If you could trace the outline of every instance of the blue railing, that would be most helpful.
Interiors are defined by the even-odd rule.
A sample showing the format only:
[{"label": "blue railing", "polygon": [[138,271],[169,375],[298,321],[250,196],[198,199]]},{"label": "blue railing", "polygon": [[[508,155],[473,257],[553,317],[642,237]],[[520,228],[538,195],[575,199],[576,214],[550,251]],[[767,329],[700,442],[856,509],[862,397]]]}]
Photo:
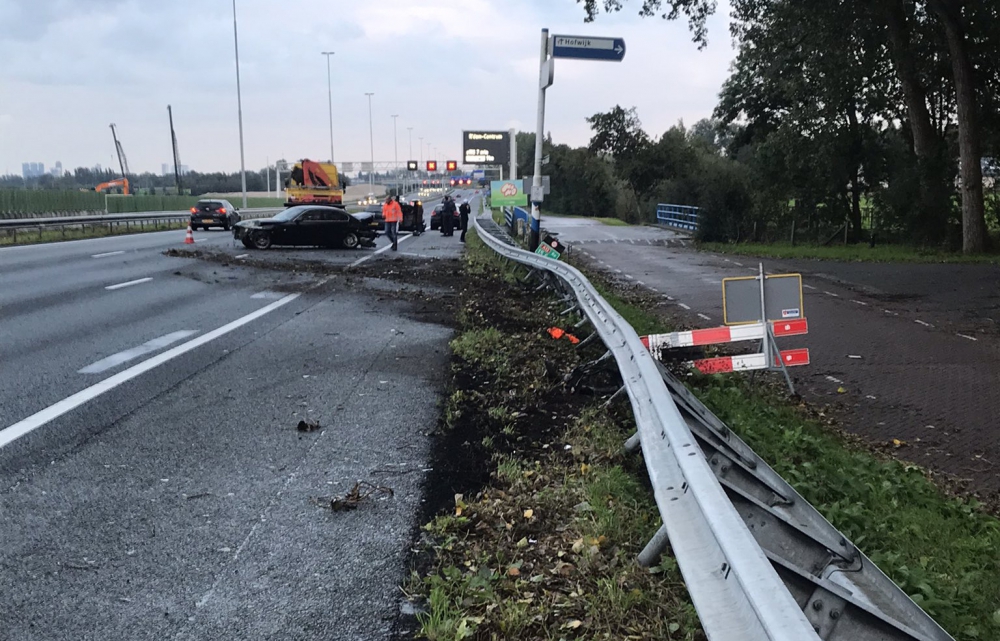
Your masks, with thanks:
[{"label": "blue railing", "polygon": [[662,224],[677,228],[694,231],[698,230],[699,214],[699,208],[690,206],[667,204],[659,204],[657,208],[657,221]]},{"label": "blue railing", "polygon": [[531,228],[531,217],[530,212],[520,207],[504,207],[505,222],[511,235],[519,237],[526,236]]}]

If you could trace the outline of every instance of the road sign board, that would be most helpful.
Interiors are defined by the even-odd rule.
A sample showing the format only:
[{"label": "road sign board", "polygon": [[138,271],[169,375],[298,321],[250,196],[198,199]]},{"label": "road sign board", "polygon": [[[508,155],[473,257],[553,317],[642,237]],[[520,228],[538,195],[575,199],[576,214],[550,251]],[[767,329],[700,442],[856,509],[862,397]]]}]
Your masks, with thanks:
[{"label": "road sign board", "polygon": [[416,161],[407,161],[407,170],[410,171],[417,171],[418,169],[418,162]]},{"label": "road sign board", "polygon": [[509,165],[511,144],[510,131],[463,131],[463,165]]},{"label": "road sign board", "polygon": [[624,57],[626,49],[624,39],[620,38],[612,38],[581,36],[553,35],[551,53],[553,58],[563,58],[595,60],[621,61]]},{"label": "road sign board", "polygon": [[507,206],[519,206],[523,207],[527,205],[527,196],[524,190],[524,185],[522,180],[508,180],[504,181],[491,181],[491,207],[496,208]]},{"label": "road sign board", "polygon": [[561,254],[545,242],[541,242],[535,252],[537,254],[553,259],[558,260]]},{"label": "road sign board", "polygon": [[[723,279],[723,309],[724,323],[728,325],[761,322],[761,296],[760,283],[757,277],[742,277]],[[803,309],[802,280],[799,274],[766,276],[764,287],[764,296],[766,303],[766,318],[770,321],[786,321],[805,317]]]}]

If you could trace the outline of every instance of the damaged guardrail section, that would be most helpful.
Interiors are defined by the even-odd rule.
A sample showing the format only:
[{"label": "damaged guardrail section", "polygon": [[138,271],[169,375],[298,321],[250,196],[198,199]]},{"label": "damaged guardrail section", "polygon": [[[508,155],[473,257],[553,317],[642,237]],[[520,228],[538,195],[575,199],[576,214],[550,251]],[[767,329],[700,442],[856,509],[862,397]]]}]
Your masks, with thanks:
[{"label": "damaged guardrail section", "polygon": [[641,448],[663,526],[640,557],[641,562],[652,563],[669,541],[706,634],[712,641],[799,641],[813,639],[853,641],[945,641],[952,638],[700,402],[652,357],[633,328],[604,300],[581,272],[569,265],[510,246],[485,231],[476,218],[477,233],[488,246],[506,258],[554,276],[616,360],[636,420],[637,433],[625,446],[632,451]]}]

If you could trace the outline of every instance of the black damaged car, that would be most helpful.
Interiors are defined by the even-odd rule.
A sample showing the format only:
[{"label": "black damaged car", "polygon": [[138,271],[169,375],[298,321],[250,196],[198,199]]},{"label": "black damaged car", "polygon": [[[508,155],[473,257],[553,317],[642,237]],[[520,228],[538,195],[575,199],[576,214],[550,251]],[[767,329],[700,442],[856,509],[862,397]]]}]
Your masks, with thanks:
[{"label": "black damaged car", "polygon": [[371,213],[351,214],[341,208],[326,206],[303,205],[291,207],[270,218],[242,221],[234,226],[234,238],[242,242],[245,247],[253,249],[267,249],[273,245],[314,246],[353,248],[361,246],[373,247],[379,225]]}]

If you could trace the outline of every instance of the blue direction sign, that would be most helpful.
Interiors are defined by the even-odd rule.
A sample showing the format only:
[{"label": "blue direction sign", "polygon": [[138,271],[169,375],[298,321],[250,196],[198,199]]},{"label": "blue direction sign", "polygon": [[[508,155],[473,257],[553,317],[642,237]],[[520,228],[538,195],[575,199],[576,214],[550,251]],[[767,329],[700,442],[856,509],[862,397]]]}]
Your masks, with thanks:
[{"label": "blue direction sign", "polygon": [[608,38],[581,36],[552,35],[552,57],[593,60],[621,61],[624,57],[626,49],[624,39],[620,38]]}]

